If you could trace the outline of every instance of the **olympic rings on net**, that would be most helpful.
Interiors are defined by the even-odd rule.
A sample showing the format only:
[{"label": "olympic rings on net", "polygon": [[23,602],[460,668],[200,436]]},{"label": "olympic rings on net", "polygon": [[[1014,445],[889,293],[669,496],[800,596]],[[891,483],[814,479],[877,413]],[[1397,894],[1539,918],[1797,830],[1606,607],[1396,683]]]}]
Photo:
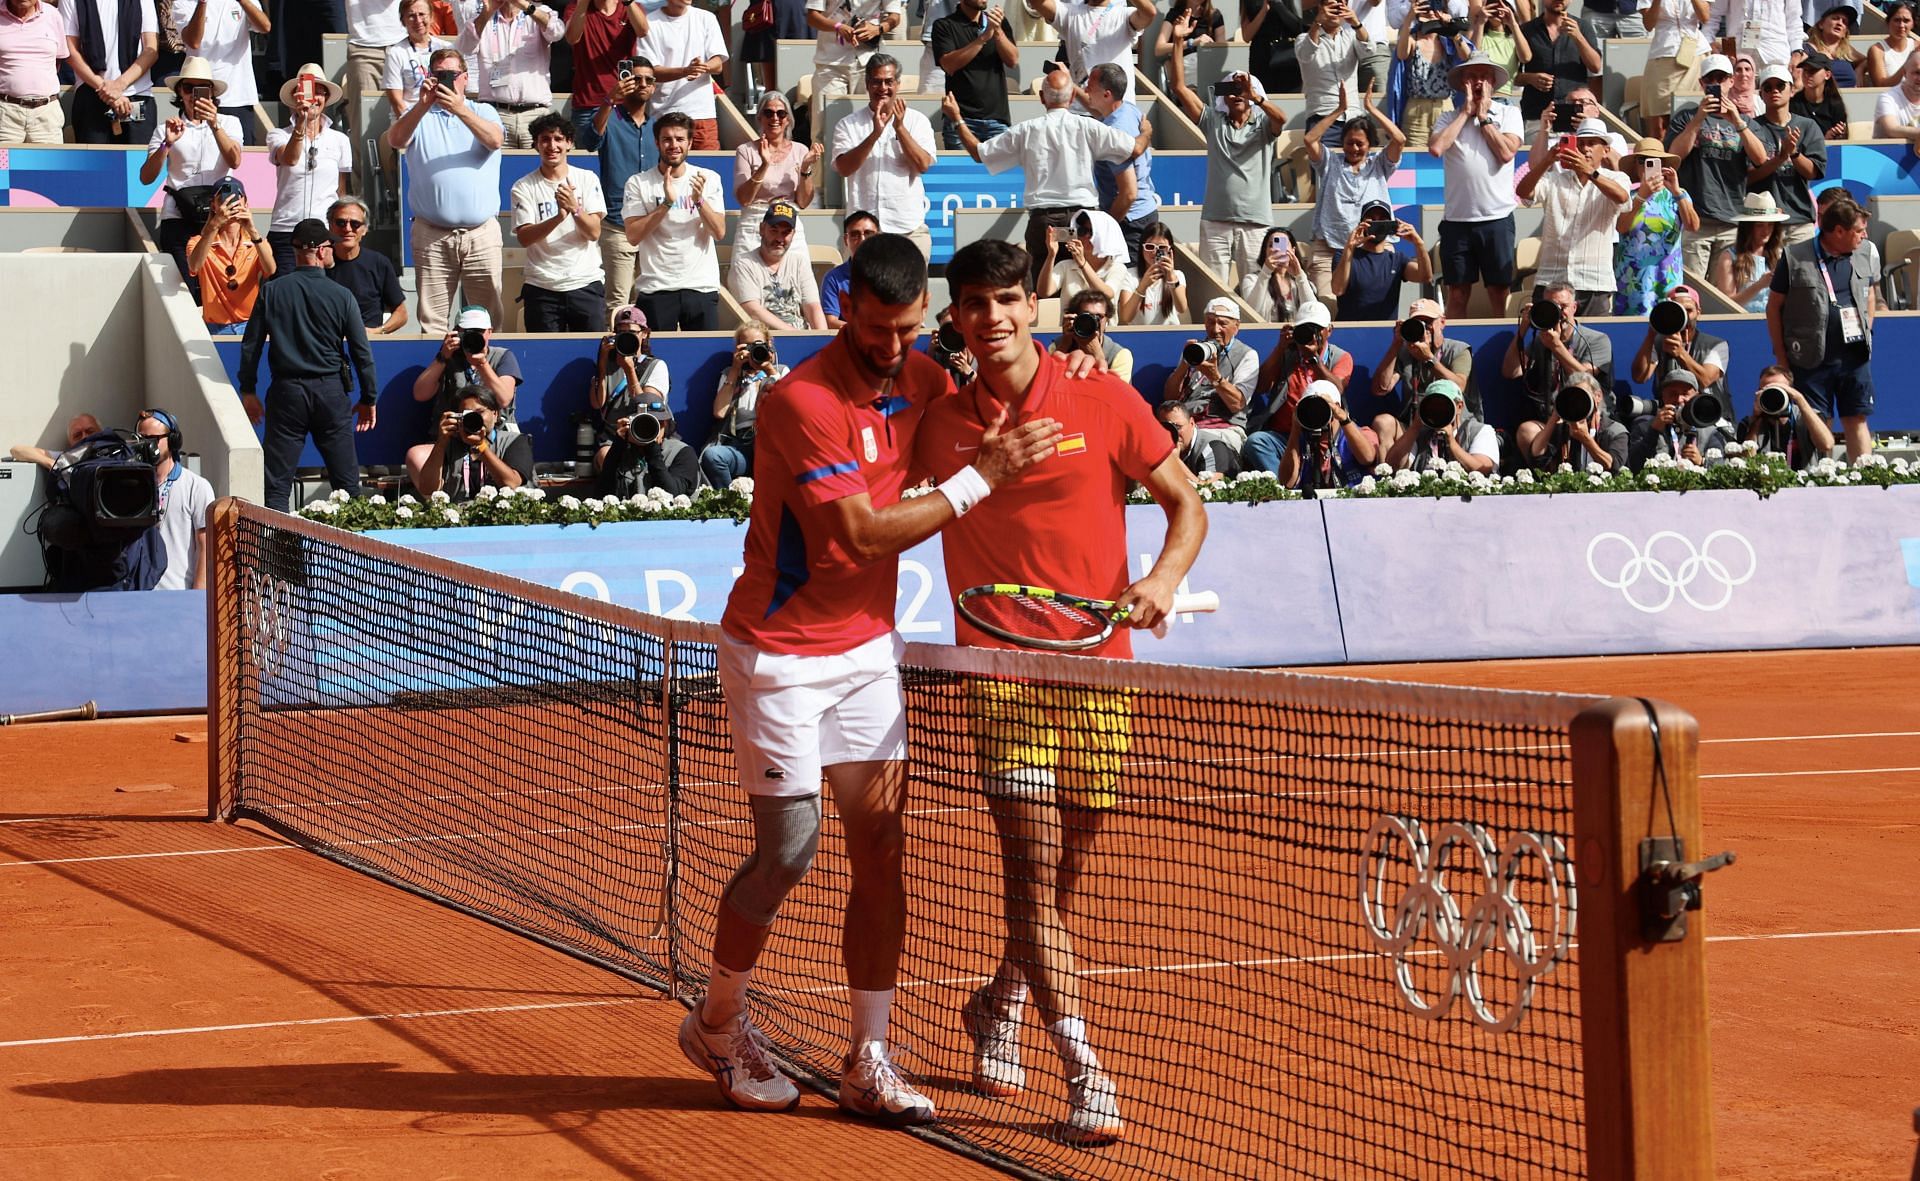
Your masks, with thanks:
[{"label": "olympic rings on net", "polygon": [[256,571],[250,571],[242,596],[241,619],[249,654],[262,677],[272,677],[278,673],[291,646],[292,638],[291,622],[295,611],[293,588],[287,581]]},{"label": "olympic rings on net", "polygon": [[[1586,559],[1591,574],[1605,587],[1620,590],[1627,602],[1638,611],[1651,614],[1665,611],[1678,595],[1699,611],[1718,611],[1729,604],[1735,588],[1748,582],[1757,571],[1757,555],[1751,542],[1739,533],[1721,528],[1709,534],[1698,547],[1686,536],[1670,530],[1657,531],[1648,540],[1644,550],[1619,532],[1605,532],[1594,537],[1587,548]],[[1618,562],[1599,562],[1599,550],[1608,541],[1625,547],[1626,555]],[[1655,550],[1663,541],[1674,543],[1683,550],[1683,555],[1656,555]],[[1694,584],[1703,578],[1711,585],[1696,598]],[[1634,592],[1643,578],[1652,584],[1652,592]],[[1721,545],[1721,556],[1715,556],[1716,542]],[[1605,569],[1618,569],[1614,574],[1605,573]],[[1744,549],[1744,562],[1738,555]]]},{"label": "olympic rings on net", "polygon": [[[1395,978],[1405,1009],[1435,1021],[1447,1015],[1456,999],[1464,996],[1473,1022],[1500,1034],[1516,1029],[1526,1012],[1535,983],[1550,973],[1571,946],[1577,909],[1572,865],[1561,838],[1532,832],[1515,833],[1500,847],[1480,824],[1451,822],[1438,829],[1438,842],[1431,842],[1419,820],[1385,814],[1375,821],[1362,848],[1359,868],[1360,904],[1370,942],[1395,959]],[[1482,962],[1488,953],[1504,956],[1518,985],[1505,1008],[1497,1012],[1482,988]],[[1447,968],[1445,987],[1433,998],[1424,994],[1414,977],[1413,957],[1438,953]],[[1457,848],[1468,852],[1460,871],[1476,877],[1477,894],[1463,909],[1442,876]],[[1545,931],[1536,931],[1534,918],[1514,892],[1530,860],[1535,870],[1524,879],[1539,886],[1547,904]],[[1395,865],[1413,877],[1397,901],[1387,901]],[[1429,933],[1435,946],[1432,951],[1415,945]]]}]

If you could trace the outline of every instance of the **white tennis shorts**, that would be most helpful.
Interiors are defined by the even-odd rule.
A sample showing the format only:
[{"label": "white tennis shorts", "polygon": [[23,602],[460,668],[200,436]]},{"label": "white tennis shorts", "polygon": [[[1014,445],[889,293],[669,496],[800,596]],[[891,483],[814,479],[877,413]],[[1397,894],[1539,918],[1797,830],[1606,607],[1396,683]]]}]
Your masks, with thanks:
[{"label": "white tennis shorts", "polygon": [[723,635],[719,641],[719,673],[727,701],[740,782],[749,794],[782,797],[808,796],[820,792],[823,768],[845,763],[905,759],[907,750],[904,705],[898,664],[905,642],[891,631],[844,653],[824,656],[769,653]]}]

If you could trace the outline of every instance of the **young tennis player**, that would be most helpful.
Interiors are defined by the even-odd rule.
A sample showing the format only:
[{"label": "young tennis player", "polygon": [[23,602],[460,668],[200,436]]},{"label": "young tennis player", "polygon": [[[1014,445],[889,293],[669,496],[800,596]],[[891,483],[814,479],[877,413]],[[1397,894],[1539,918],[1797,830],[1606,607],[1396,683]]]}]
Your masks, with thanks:
[{"label": "young tennis player", "polygon": [[[999,425],[1058,420],[1061,432],[1053,459],[1013,479],[942,534],[948,583],[952,592],[992,583],[1025,584],[1116,602],[1135,628],[1163,620],[1206,535],[1207,517],[1165,429],[1133,387],[1105,373],[1074,378],[1031,337],[1036,304],[1026,251],[1005,241],[980,241],[956,252],[946,271],[957,325],[977,363],[977,380],[927,409],[916,448],[920,466],[937,481],[947,481]],[[987,1094],[1008,1095],[1025,1087],[1019,1052],[1020,1010],[1029,990],[1065,1066],[1071,1104],[1064,1136],[1080,1145],[1110,1142],[1125,1132],[1114,1087],[1090,1044],[1071,944],[1063,920],[1107,809],[1114,807],[1120,764],[1130,742],[1130,702],[1124,693],[980,679],[974,686],[974,724],[989,808],[1001,840],[1008,935],[995,978],[964,1007],[963,1022],[975,1041],[974,1084]],[[1167,516],[1166,542],[1150,573],[1136,581],[1129,576],[1124,501],[1130,481],[1143,482]],[[1123,627],[1087,654],[1129,659],[1131,637]],[[962,645],[1013,647],[959,618],[956,625]]]},{"label": "young tennis player", "polygon": [[678,1041],[690,1062],[713,1075],[728,1102],[752,1110],[790,1110],[799,1092],[771,1061],[767,1043],[745,1011],[750,977],[781,904],[808,869],[818,845],[822,772],[834,790],[852,876],[843,941],[852,1009],[851,1044],[840,1089],[840,1105],[850,1112],[900,1126],[931,1121],[934,1105],[898,1074],[888,1059],[887,1030],[904,930],[904,896],[901,872],[905,728],[894,618],[898,554],[959,517],[1018,471],[1051,455],[1059,425],[1029,416],[1017,430],[986,430],[970,463],[949,473],[934,496],[900,500],[922,410],[951,387],[945,370],[914,348],[927,304],[925,258],[909,238],[884,233],[866,241],[852,258],[847,324],[833,341],[764,394],[759,407],[754,498],[741,574],[724,609],[718,666],[730,713],[738,772],[750,799],[755,848],[727,885],[719,910],[710,987],[682,1024]]}]

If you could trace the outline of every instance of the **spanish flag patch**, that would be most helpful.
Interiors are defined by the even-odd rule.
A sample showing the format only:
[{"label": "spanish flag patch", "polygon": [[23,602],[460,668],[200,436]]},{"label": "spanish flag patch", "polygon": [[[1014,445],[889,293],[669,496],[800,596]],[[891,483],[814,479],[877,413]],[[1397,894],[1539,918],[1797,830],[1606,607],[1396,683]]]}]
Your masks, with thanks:
[{"label": "spanish flag patch", "polygon": [[1056,454],[1061,455],[1084,453],[1087,448],[1084,432],[1063,436],[1056,446]]}]

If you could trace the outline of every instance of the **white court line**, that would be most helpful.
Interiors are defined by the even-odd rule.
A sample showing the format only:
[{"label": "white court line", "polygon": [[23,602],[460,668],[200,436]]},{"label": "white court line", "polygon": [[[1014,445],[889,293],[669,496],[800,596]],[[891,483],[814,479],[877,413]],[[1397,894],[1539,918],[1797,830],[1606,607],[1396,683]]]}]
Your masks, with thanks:
[{"label": "white court line", "polygon": [[168,858],[174,858],[274,851],[300,850],[301,846],[276,844],[270,845],[119,854],[31,860],[0,861],[0,868]]},{"label": "white court line", "polygon": [[1738,773],[1722,773],[1700,774],[1700,779],[1738,779],[1880,774],[1894,774],[1920,772],[1920,766],[1905,767],[1851,768],[1781,771],[1765,771]]},{"label": "white court line", "polygon": [[158,816],[206,815],[207,808],[200,808],[168,810],[161,812],[144,812],[116,814],[62,814],[0,819],[0,825],[12,825],[57,822],[73,822],[127,820],[143,820]]},{"label": "white court line", "polygon": [[558,1002],[426,1011],[370,1014],[232,1024],[213,1026],[158,1029],[0,1041],[0,1049],[117,1040],[335,1024],[423,1019],[427,1018],[630,1005],[644,998],[633,997],[591,1001]]}]

